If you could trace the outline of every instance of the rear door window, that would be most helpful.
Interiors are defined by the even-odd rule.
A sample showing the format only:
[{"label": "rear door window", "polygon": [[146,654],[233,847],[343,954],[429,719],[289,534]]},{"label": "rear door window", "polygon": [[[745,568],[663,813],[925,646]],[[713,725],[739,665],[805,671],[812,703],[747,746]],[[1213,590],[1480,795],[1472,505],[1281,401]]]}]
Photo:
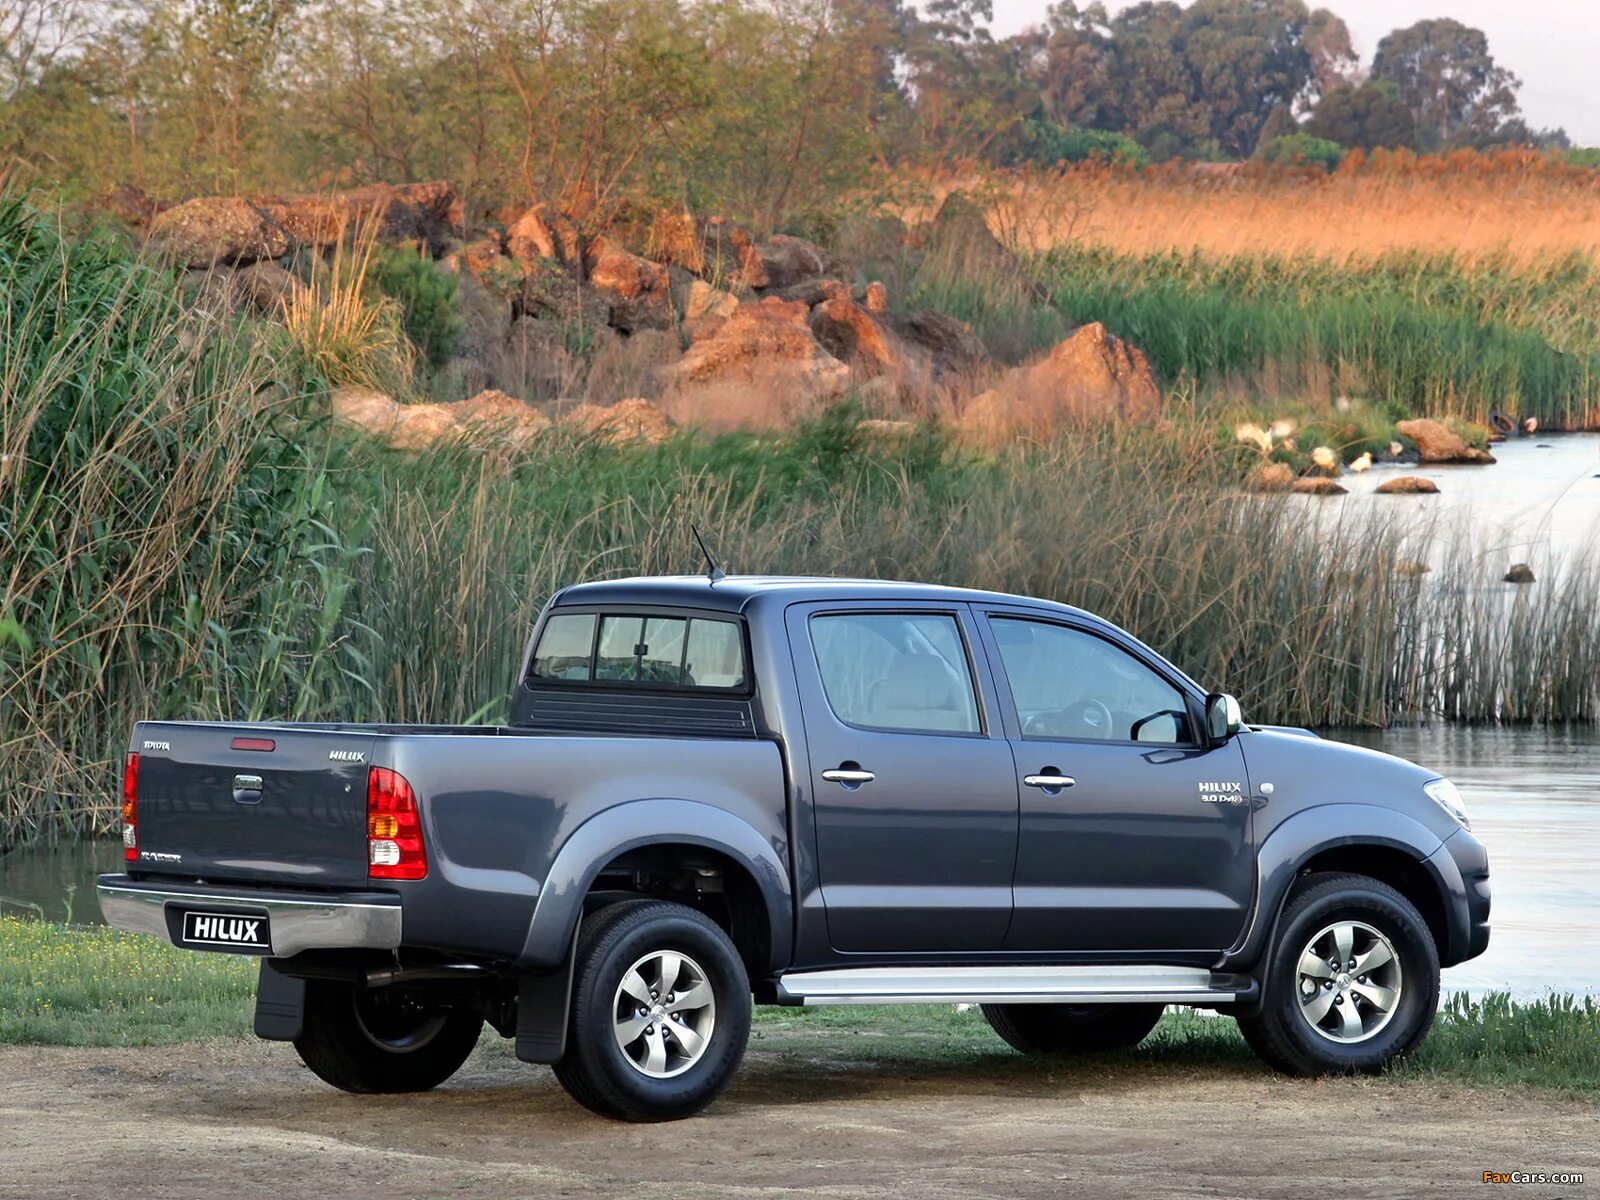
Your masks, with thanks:
[{"label": "rear door window", "polygon": [[825,693],[836,716],[847,725],[904,732],[974,734],[981,731],[973,684],[964,643],[956,618],[947,614],[873,614],[817,614],[810,622],[813,645]]}]

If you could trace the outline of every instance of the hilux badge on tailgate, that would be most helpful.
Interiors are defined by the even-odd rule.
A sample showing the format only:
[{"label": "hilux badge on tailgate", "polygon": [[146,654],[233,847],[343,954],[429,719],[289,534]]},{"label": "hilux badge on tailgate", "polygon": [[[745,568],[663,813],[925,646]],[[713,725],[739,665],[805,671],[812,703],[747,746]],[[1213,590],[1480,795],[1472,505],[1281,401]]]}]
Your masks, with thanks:
[{"label": "hilux badge on tailgate", "polygon": [[357,763],[364,762],[366,758],[366,753],[347,750],[334,750],[329,752],[330,761]]}]

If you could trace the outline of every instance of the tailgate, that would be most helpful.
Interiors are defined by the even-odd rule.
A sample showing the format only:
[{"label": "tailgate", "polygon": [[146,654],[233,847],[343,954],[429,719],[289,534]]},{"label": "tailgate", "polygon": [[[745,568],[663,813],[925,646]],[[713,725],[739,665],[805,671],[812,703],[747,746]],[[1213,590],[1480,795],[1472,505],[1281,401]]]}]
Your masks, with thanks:
[{"label": "tailgate", "polygon": [[137,782],[138,861],[127,863],[129,871],[194,879],[269,882],[315,887],[365,887],[368,873],[366,830],[367,776],[377,736],[371,732],[178,722],[140,722],[135,726],[131,750],[139,755]]}]

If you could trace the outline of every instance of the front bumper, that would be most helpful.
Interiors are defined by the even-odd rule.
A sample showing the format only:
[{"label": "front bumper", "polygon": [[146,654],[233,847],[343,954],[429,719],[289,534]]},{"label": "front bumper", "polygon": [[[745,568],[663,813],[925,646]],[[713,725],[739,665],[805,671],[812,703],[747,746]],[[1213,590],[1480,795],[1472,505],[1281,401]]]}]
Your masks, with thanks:
[{"label": "front bumper", "polygon": [[402,912],[399,897],[388,893],[315,894],[130,879],[127,875],[111,874],[98,877],[97,888],[101,910],[108,924],[123,930],[152,934],[175,946],[183,912],[193,909],[249,917],[268,916],[271,934],[271,957],[286,958],[311,949],[396,949],[402,941]]}]

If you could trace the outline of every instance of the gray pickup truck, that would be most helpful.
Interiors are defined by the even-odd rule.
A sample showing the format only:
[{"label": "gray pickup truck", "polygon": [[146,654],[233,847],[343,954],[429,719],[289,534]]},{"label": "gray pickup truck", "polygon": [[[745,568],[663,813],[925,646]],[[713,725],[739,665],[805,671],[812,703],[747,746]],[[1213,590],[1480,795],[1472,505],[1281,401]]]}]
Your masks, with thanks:
[{"label": "gray pickup truck", "polygon": [[463,1065],[486,1021],[596,1113],[639,1121],[688,1116],[725,1089],[745,1049],[753,1004],[977,1003],[1002,1038],[1024,1053],[1069,1054],[1136,1045],[1172,1003],[1229,1013],[1266,1062],[1291,1074],[1377,1071],[1421,1042],[1437,1009],[1440,969],[1484,952],[1489,936],[1488,862],[1452,784],[1420,766],[1293,729],[1243,725],[1234,699],[1207,691],[1121,629],[1064,604],[970,590],[869,581],[712,576],[645,578],[572,586],[551,599],[530,641],[505,727],[149,722],[136,725],[122,784],[126,872],[98,880],[106,920],[189,949],[261,956],[255,1032],[292,1043],[318,1077],[354,1093],[434,1088]]}]

